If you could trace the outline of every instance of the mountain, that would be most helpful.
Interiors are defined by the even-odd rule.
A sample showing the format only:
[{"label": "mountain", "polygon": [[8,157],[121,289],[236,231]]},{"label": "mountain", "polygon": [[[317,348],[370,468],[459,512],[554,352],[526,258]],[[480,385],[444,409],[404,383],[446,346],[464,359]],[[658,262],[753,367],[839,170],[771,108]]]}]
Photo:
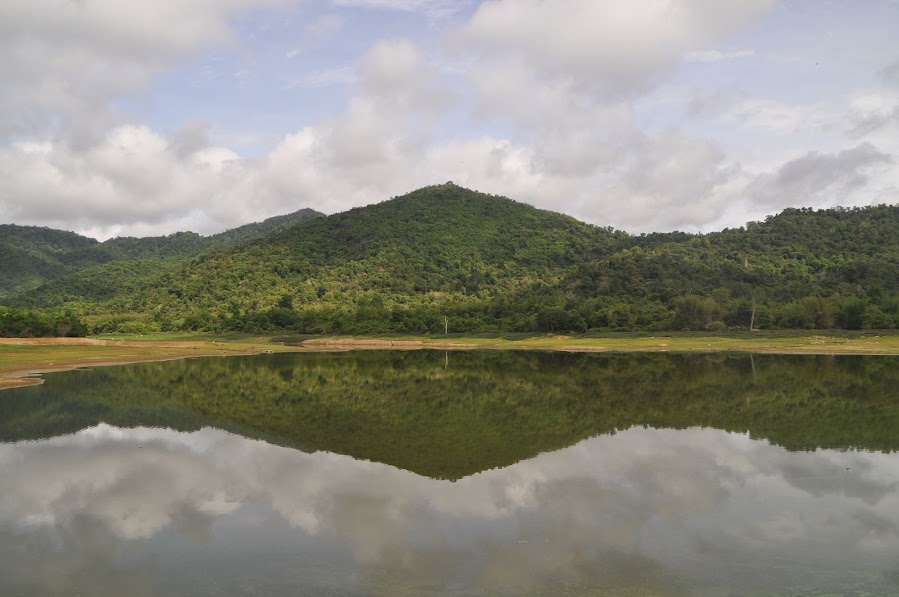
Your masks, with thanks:
[{"label": "mountain", "polygon": [[81,316],[94,331],[206,330],[211,331],[246,331],[289,330],[301,333],[439,332],[446,329],[457,332],[636,330],[715,330],[759,328],[894,328],[899,326],[899,206],[820,210],[792,209],[744,227],[702,235],[675,232],[639,236],[586,224],[564,215],[449,184],[426,187],[392,200],[282,228],[235,246],[214,245],[190,258],[118,261],[67,276],[8,301],[19,306],[66,308]]},{"label": "mountain", "polygon": [[[172,322],[178,328],[253,329],[268,326],[274,316],[274,325],[325,332],[351,328],[361,332],[396,330],[415,331],[443,328],[445,307],[482,309],[485,302],[500,297],[529,296],[542,287],[556,287],[567,273],[585,260],[598,258],[614,245],[617,233],[507,199],[466,190],[452,184],[430,187],[384,202],[309,222],[233,249],[206,254],[179,270],[157,278],[146,292],[121,296],[109,303],[120,312],[152,310],[155,323]],[[454,323],[461,323],[469,315],[454,313]]]},{"label": "mountain", "polygon": [[83,272],[85,283],[74,282],[83,286],[93,284],[105,278],[107,271],[106,264],[113,264],[112,271],[121,269],[120,261],[149,262],[145,265],[129,264],[126,269],[155,270],[165,266],[164,261],[181,262],[213,247],[234,246],[323,215],[310,209],[303,209],[290,214],[278,216],[206,237],[190,232],[178,232],[167,236],[138,238],[130,237],[118,237],[102,242],[70,232],[30,226],[0,225],[0,301],[36,288],[65,276]]}]

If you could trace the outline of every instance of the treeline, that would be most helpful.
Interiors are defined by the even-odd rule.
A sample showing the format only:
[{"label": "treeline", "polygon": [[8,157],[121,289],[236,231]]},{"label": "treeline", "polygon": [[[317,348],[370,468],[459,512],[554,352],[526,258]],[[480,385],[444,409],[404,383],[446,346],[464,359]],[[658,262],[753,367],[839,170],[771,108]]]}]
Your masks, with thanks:
[{"label": "treeline", "polygon": [[20,338],[35,337],[79,337],[88,335],[88,328],[82,320],[70,311],[55,315],[31,310],[0,308],[0,337],[16,337]]},{"label": "treeline", "polygon": [[577,333],[608,331],[740,331],[755,330],[800,329],[886,330],[899,328],[899,296],[881,296],[879,301],[854,296],[810,297],[779,305],[757,304],[743,299],[720,304],[712,298],[687,295],[665,304],[658,301],[627,302],[608,298],[577,300],[542,305],[538,302],[473,301],[430,307],[387,307],[381,304],[309,307],[278,306],[266,309],[242,310],[236,307],[229,312],[197,311],[176,322],[157,316],[138,321],[126,316],[103,318],[93,326],[92,332],[150,333],[156,331],[259,332],[286,331],[307,334],[443,333],[445,327],[452,333],[528,332]]}]

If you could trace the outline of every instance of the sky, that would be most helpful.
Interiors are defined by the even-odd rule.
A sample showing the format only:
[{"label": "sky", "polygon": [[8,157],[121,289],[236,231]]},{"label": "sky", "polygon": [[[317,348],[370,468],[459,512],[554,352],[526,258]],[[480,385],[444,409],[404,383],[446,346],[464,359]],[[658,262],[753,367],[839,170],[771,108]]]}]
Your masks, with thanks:
[{"label": "sky", "polygon": [[899,0],[303,0],[14,0],[0,5],[0,222],[65,229],[96,237],[162,235],[185,229],[207,234],[303,208],[332,213],[389,199],[423,186],[447,181],[634,233],[673,230],[704,232],[739,226],[791,207],[859,206],[899,202]]}]

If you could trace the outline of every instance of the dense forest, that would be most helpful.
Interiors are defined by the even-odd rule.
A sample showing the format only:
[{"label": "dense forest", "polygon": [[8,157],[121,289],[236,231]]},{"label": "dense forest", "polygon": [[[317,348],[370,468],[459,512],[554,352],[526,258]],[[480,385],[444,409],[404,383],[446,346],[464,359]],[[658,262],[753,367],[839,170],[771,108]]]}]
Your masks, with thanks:
[{"label": "dense forest", "polygon": [[413,351],[361,351],[355,352],[265,355],[236,359],[218,357],[95,369],[48,376],[44,385],[0,392],[0,442],[35,439],[74,432],[104,422],[121,427],[158,426],[188,431],[211,426],[309,452],[323,450],[379,461],[435,478],[455,479],[565,447],[588,437],[645,425],[657,428],[713,427],[765,439],[791,450],[846,449],[899,450],[899,404],[894,398],[899,372],[892,357],[870,357],[620,354],[610,355],[496,351],[461,352]]},{"label": "dense forest", "polygon": [[323,215],[310,209],[304,209],[293,213],[271,218],[205,237],[191,232],[180,232],[160,237],[118,237],[102,242],[70,232],[41,227],[0,224],[0,302],[24,291],[32,290],[58,278],[83,271],[94,271],[104,264],[123,262],[131,264],[148,263],[148,270],[165,267],[167,263],[179,264],[207,250],[238,245]]},{"label": "dense forest", "polygon": [[[791,209],[743,227],[698,236],[679,232],[636,235],[583,223],[570,217],[448,184],[427,187],[385,202],[330,216],[291,222],[196,249],[187,249],[197,237],[189,232],[153,240],[156,250],[125,250],[138,239],[118,239],[96,244],[70,233],[44,230],[41,243],[30,228],[29,244],[0,230],[0,270],[16,272],[0,284],[0,301],[18,316],[75,317],[90,332],[214,331],[328,333],[443,332],[446,320],[451,333],[523,331],[550,332],[775,329],[893,329],[899,326],[899,206],[817,210]],[[96,264],[78,256],[104,247],[108,258]],[[5,251],[14,244],[19,253]]]}]

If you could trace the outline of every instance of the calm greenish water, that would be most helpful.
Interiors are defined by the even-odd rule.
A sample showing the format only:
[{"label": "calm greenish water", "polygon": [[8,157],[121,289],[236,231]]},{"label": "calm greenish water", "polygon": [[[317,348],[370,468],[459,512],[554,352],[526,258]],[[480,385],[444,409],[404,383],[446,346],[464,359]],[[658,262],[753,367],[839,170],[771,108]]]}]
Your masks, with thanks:
[{"label": "calm greenish water", "polygon": [[514,352],[365,351],[200,359],[102,368],[49,375],[42,386],[0,392],[0,595],[899,595],[899,358],[863,357],[632,354],[614,355]]}]

